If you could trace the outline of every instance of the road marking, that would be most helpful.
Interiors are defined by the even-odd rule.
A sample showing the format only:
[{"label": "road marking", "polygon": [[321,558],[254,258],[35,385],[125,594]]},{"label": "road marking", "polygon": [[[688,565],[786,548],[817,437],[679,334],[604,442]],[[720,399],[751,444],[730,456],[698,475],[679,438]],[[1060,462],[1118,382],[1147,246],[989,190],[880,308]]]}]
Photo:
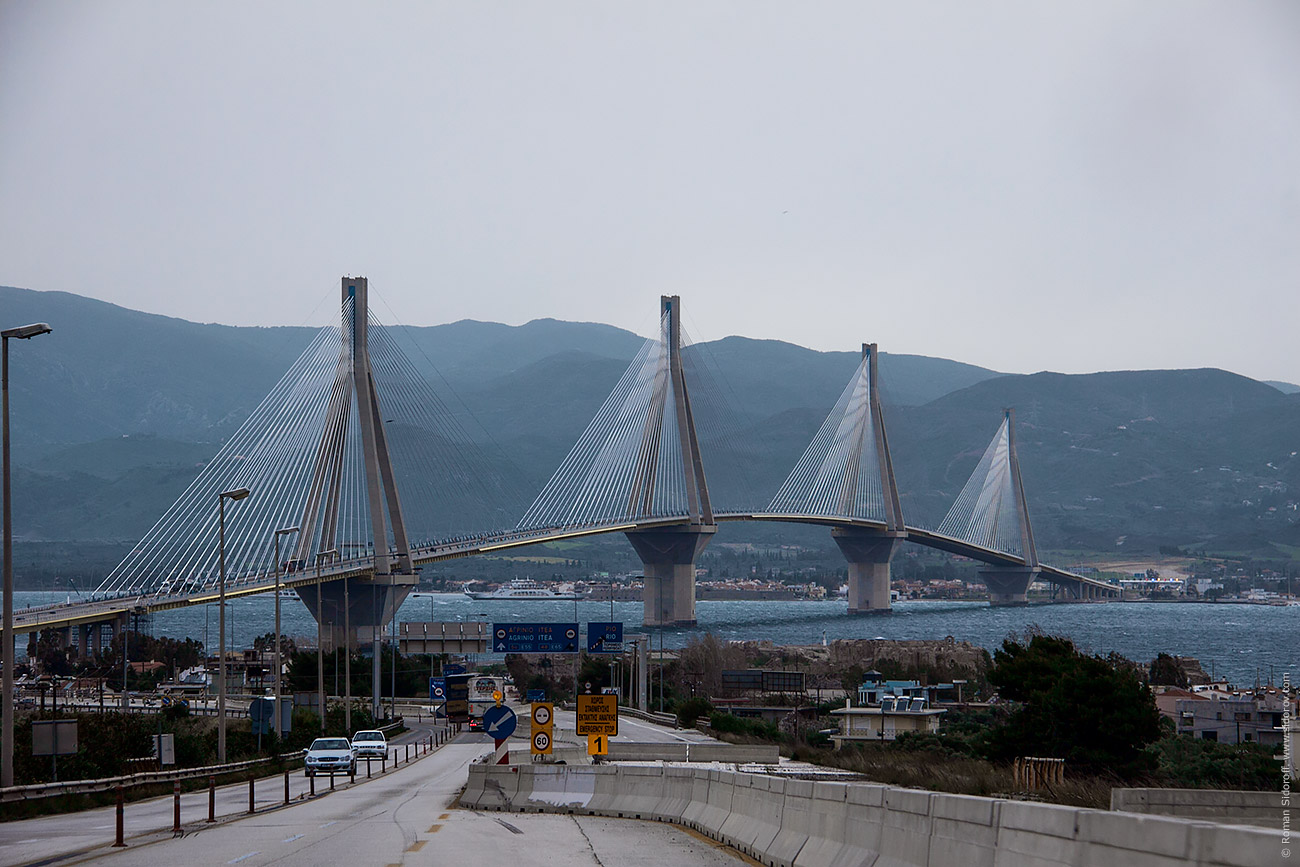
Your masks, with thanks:
[{"label": "road marking", "polygon": [[424,846],[427,841],[421,840],[416,842],[409,847],[406,851],[409,852],[419,852]]},{"label": "road marking", "polygon": [[[448,813],[442,813],[439,817],[440,821],[448,819],[450,814]],[[103,827],[107,827],[109,826],[105,826]]]},{"label": "road marking", "polygon": [[282,843],[287,843],[292,842],[303,837],[303,834],[297,834],[283,840],[282,839]]},{"label": "road marking", "polygon": [[337,823],[337,819],[326,823],[319,826],[321,828],[325,828]]},{"label": "road marking", "polygon": [[[437,832],[441,829],[442,825],[434,823],[426,832],[431,834]],[[31,841],[34,842],[39,842],[37,841]]]},{"label": "road marking", "polygon": [[260,854],[260,852],[251,852],[232,860],[225,862],[229,865],[236,864],[242,862],[242,861]]}]

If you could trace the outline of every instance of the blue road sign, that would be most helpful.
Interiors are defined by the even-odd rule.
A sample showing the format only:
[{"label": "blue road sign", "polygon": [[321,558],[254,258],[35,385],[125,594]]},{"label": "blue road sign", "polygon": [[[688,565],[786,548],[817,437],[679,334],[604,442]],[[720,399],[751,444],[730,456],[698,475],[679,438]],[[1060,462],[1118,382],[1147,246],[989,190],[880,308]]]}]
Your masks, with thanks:
[{"label": "blue road sign", "polygon": [[446,698],[446,681],[445,677],[430,677],[429,684],[430,702],[443,702]]},{"label": "blue road sign", "polygon": [[463,674],[466,673],[466,668],[464,665],[447,663],[442,666],[442,672],[444,676]]},{"label": "blue road sign", "polygon": [[508,738],[514,733],[517,723],[517,717],[513,710],[503,705],[488,708],[482,715],[483,731],[495,738],[503,740]]},{"label": "blue road sign", "polygon": [[531,702],[544,702],[546,699],[546,693],[545,689],[528,689],[526,692],[526,701]]},{"label": "blue road sign", "polygon": [[592,653],[621,653],[623,649],[623,622],[587,622],[587,652]]},{"label": "blue road sign", "polygon": [[570,653],[578,651],[578,623],[494,623],[491,650],[500,653]]}]

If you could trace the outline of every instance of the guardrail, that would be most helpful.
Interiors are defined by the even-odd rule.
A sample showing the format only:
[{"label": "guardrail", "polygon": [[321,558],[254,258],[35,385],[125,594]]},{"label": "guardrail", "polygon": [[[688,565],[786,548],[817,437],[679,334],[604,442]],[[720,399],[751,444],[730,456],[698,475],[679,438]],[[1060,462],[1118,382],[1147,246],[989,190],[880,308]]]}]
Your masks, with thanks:
[{"label": "guardrail", "polygon": [[678,728],[678,720],[676,715],[672,714],[649,711],[642,711],[636,708],[625,706],[621,706],[617,709],[620,715],[626,715],[634,717],[658,724]]},{"label": "guardrail", "polygon": [[125,787],[175,781],[200,777],[221,775],[247,769],[266,762],[289,761],[304,757],[306,750],[299,750],[291,753],[239,762],[177,770],[145,772],[99,779],[31,784],[0,788],[0,802],[37,799],[72,794],[80,794],[110,790],[120,786]]}]

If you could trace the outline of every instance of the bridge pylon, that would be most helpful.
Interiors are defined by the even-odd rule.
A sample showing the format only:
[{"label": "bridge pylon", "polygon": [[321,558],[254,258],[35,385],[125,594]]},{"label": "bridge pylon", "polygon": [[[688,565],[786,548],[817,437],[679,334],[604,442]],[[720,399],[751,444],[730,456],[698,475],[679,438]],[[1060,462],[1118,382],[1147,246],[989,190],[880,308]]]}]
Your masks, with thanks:
[{"label": "bridge pylon", "polygon": [[1041,573],[1019,465],[1013,408],[1004,409],[1004,419],[983,457],[941,526],[940,531],[974,544],[1012,554],[1023,560],[1021,565],[989,565],[979,571],[979,577],[987,586],[991,605],[998,607],[1022,606],[1027,604],[1027,588]]},{"label": "bridge pylon", "polygon": [[665,364],[655,382],[647,422],[641,434],[640,458],[628,505],[629,516],[651,517],[661,454],[665,416],[675,417],[676,438],[673,461],[679,460],[684,481],[689,524],[627,531],[626,536],[643,562],[644,623],[648,626],[695,624],[695,560],[717,531],[681,360],[680,296],[661,296],[661,310]]},{"label": "bridge pylon", "polygon": [[858,415],[853,431],[852,461],[848,465],[848,477],[842,496],[844,514],[851,514],[852,501],[862,498],[860,492],[878,486],[884,526],[880,529],[844,526],[832,529],[832,536],[848,563],[848,613],[854,615],[888,613],[891,609],[890,581],[892,556],[906,533],[879,394],[878,379],[878,347],[875,343],[862,346],[862,364],[853,387],[856,392],[866,391],[866,407]]},{"label": "bridge pylon", "polygon": [[[411,559],[410,547],[390,456],[379,395],[372,372],[369,349],[368,280],[364,277],[342,278],[343,339],[325,422],[318,444],[310,485],[304,502],[295,556],[299,568],[313,568],[309,557],[333,551],[345,560],[355,553],[341,550],[339,519],[341,493],[347,484],[363,481],[373,543],[373,573],[364,577],[346,579],[299,590],[300,597],[318,623],[327,628],[326,639],[331,647],[350,643],[357,635],[377,637],[418,581]],[[356,411],[364,480],[346,479],[345,458],[353,407]],[[377,709],[380,696],[379,653],[373,654],[372,703]]]}]

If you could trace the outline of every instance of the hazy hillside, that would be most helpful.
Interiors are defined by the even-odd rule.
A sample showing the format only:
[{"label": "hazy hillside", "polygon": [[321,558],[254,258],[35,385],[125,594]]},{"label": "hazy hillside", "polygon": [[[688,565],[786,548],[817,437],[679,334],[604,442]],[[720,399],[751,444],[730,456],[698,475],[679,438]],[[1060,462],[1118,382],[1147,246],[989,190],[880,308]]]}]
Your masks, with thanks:
[{"label": "hazy hillside", "polygon": [[[1300,394],[1218,370],[1132,371],[1073,376],[1047,373],[1013,377],[948,360],[882,353],[882,388],[905,512],[910,522],[931,526],[940,520],[997,428],[1003,407],[1016,407],[1023,469],[1036,528],[1044,547],[1122,550],[1167,544],[1258,550],[1274,543],[1299,544],[1295,491],[1300,487]],[[6,324],[48,320],[56,332],[15,347],[11,357],[16,474],[15,530],[20,539],[134,539],[146,531],[309,342],[315,330],[303,328],[237,328],[198,324],[133,311],[73,295],[0,288]],[[608,325],[540,320],[517,327],[470,321],[392,332],[477,442],[476,454],[506,454],[492,460],[520,511],[564,457],[642,344],[644,338]],[[729,337],[689,348],[687,364],[709,479],[717,508],[760,508],[772,495],[807,445],[859,362],[859,352],[821,353],[778,341]],[[478,520],[471,504],[437,496],[445,527]],[[728,534],[799,534],[794,528],[728,528]],[[439,492],[446,479],[412,480],[422,493]],[[814,530],[802,539],[826,540]]]},{"label": "hazy hillside", "polygon": [[1300,393],[1300,385],[1282,381],[1266,380],[1265,383],[1281,391],[1286,394]]},{"label": "hazy hillside", "polygon": [[890,414],[891,444],[908,517],[922,523],[938,522],[979,458],[999,423],[1002,407],[1016,406],[1019,452],[1036,529],[1044,544],[1061,548],[1113,548],[1124,545],[1257,545],[1262,539],[1291,540],[1296,527],[1295,492],[1300,483],[1300,396],[1285,395],[1262,383],[1219,370],[1135,371],[1073,376],[1046,373],[989,380],[920,407]]}]

